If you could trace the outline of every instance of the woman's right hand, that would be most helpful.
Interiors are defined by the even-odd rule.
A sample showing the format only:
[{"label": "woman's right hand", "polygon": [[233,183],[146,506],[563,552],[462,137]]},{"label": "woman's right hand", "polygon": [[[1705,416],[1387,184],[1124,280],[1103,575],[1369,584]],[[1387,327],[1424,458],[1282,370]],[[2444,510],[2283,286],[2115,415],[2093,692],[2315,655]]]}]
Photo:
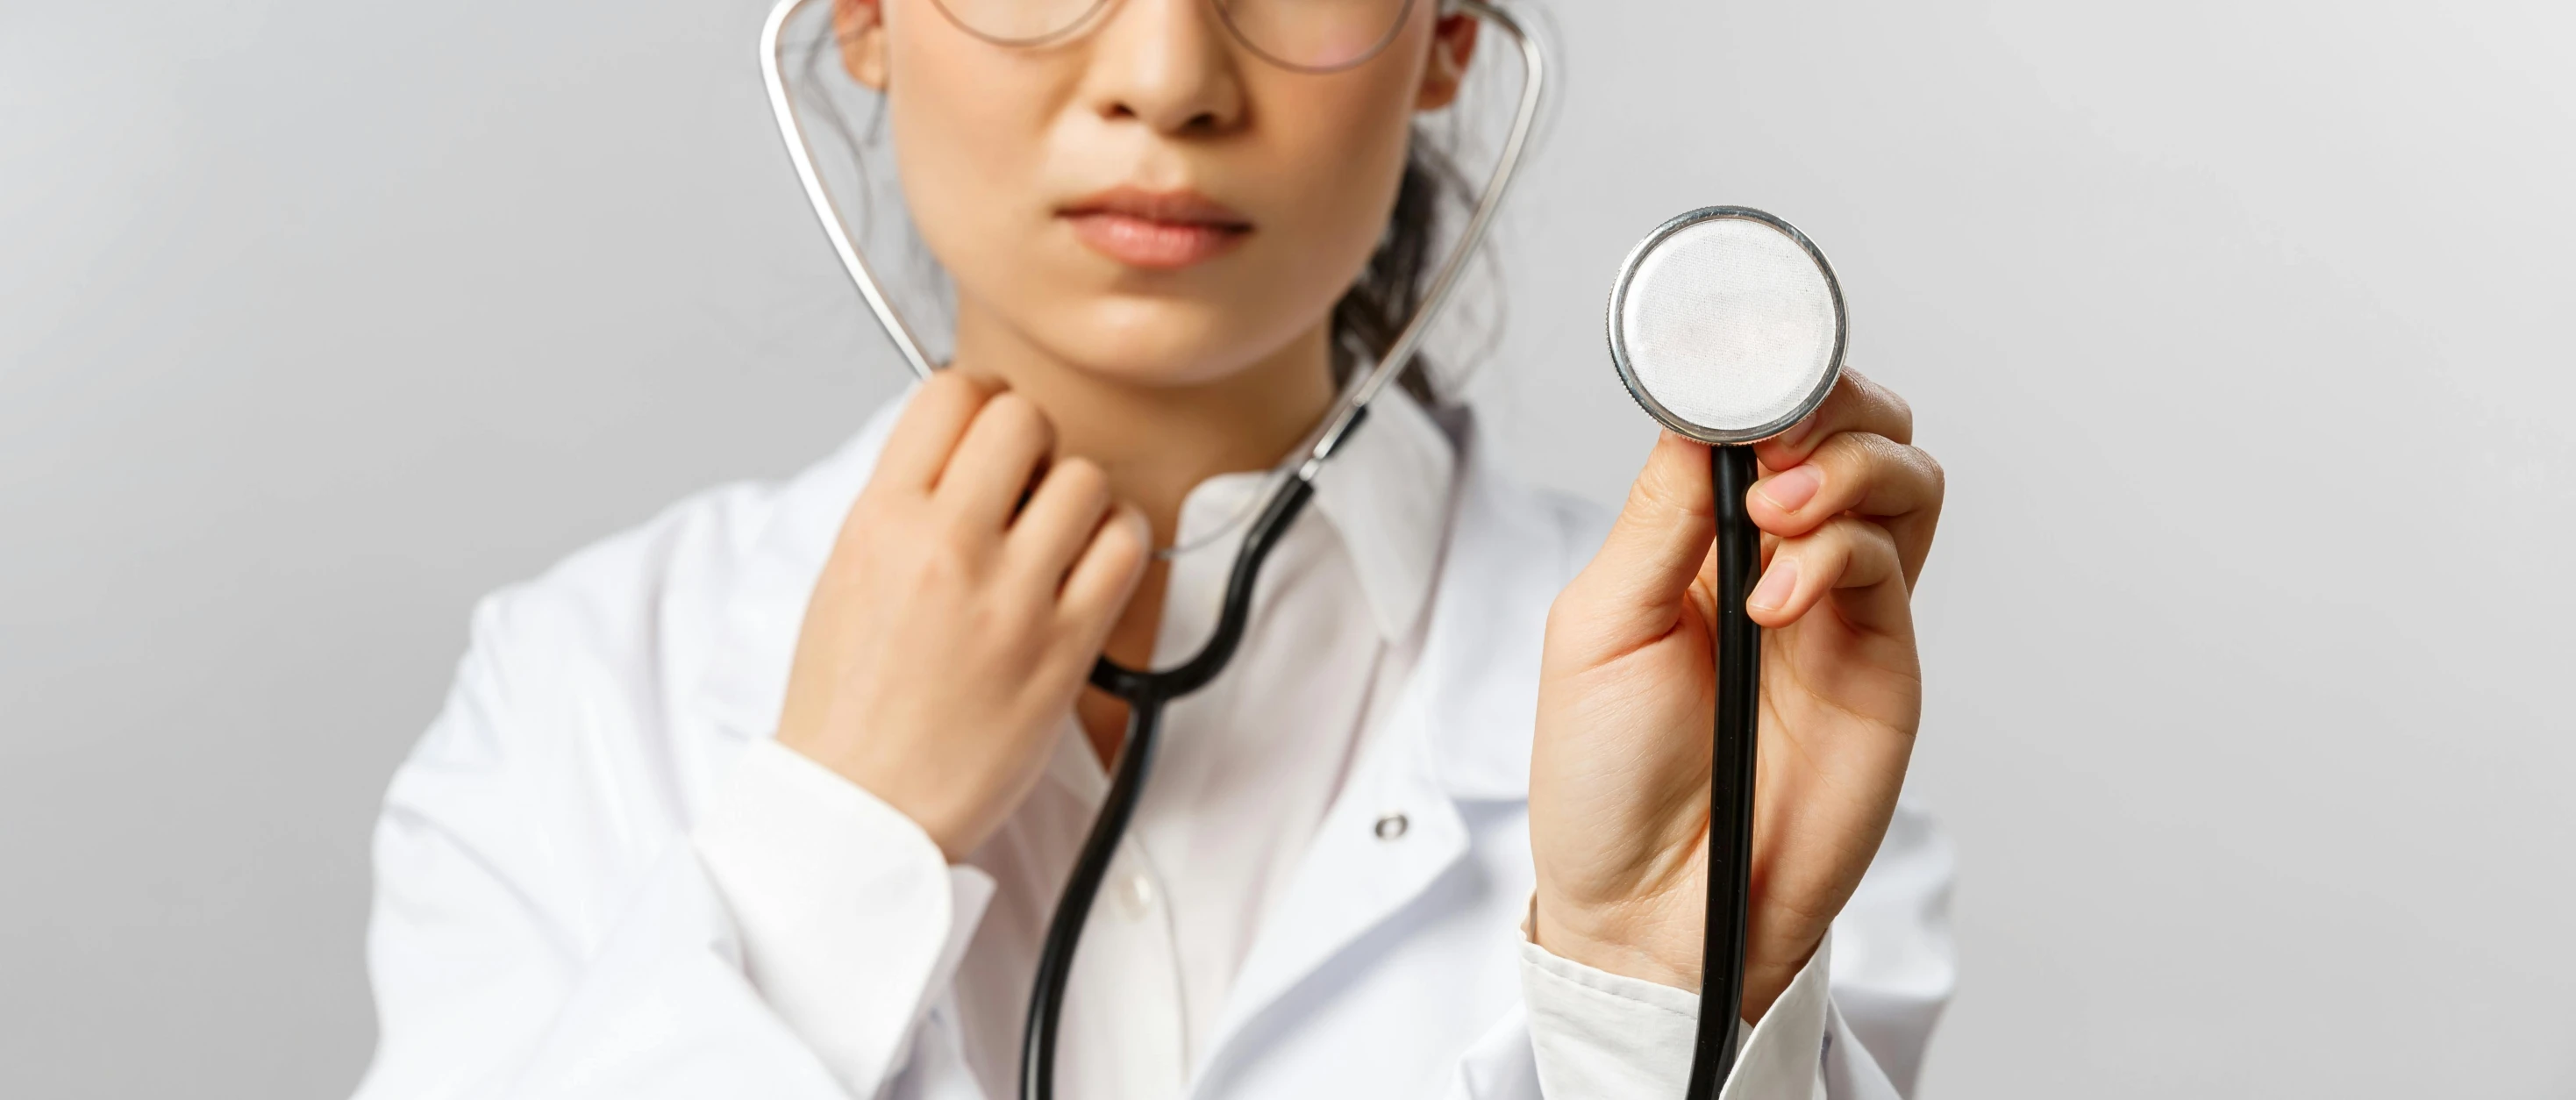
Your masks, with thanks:
[{"label": "woman's right hand", "polygon": [[975,849],[1012,813],[1039,776],[1066,714],[1148,562],[1151,532],[1139,509],[1113,500],[1104,471],[1080,457],[1049,464],[1054,429],[1033,402],[943,370],[922,384],[894,428],[871,479],[852,506],[812,595],[793,662],[777,740],[858,784],[920,824],[953,863]]}]

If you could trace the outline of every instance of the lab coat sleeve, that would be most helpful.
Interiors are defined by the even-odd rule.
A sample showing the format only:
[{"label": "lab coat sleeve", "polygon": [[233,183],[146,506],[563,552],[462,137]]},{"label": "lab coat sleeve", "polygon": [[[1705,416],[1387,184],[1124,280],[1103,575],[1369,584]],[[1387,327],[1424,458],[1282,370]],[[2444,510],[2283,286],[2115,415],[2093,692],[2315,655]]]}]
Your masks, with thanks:
[{"label": "lab coat sleeve", "polygon": [[[1911,1093],[1929,1034],[1949,996],[1955,973],[1946,917],[1952,857],[1927,814],[1901,802],[1877,856],[1827,938],[1759,1023],[1740,1036],[1739,1062],[1722,1095],[1729,1100],[1824,1097],[1834,1100],[1891,1100]],[[1687,1083],[1698,1012],[1697,993],[1598,971],[1551,954],[1525,937],[1521,947],[1525,1013],[1540,1091],[1548,1100],[1680,1096]]]},{"label": "lab coat sleeve", "polygon": [[[1608,1100],[1615,1097],[1683,1097],[1688,1082],[1699,1007],[1696,993],[1600,971],[1559,957],[1526,941],[1522,946],[1522,977],[1530,1037],[1542,1094],[1550,1100]],[[1830,935],[1758,1024],[1746,1031],[1739,1022],[1739,1058],[1722,1094],[1723,1100],[1804,1100],[1825,1095],[1819,1075],[1832,1013],[1826,986],[1833,946]],[[1874,1100],[1894,1093],[1886,1088],[1833,1095],[1839,1100]]]},{"label": "lab coat sleeve", "polygon": [[630,741],[579,729],[581,714],[606,709],[596,698],[569,707],[532,685],[533,703],[512,698],[511,685],[561,672],[525,650],[561,640],[497,627],[507,616],[488,601],[446,709],[392,783],[376,836],[377,891],[368,947],[381,1036],[359,1100],[424,1100],[435,1097],[693,1097],[739,1095],[801,1100],[878,1097],[898,1074],[954,1078],[948,1067],[910,1066],[913,1046],[945,1051],[938,1028],[926,1029],[991,888],[978,871],[952,871],[918,828],[833,775],[764,740],[747,749],[695,828],[647,779],[654,765],[631,758]]},{"label": "lab coat sleeve", "polygon": [[856,1094],[866,1095],[903,1068],[903,1057],[937,992],[948,988],[995,885],[979,868],[949,865],[934,841],[909,818],[855,784],[792,750],[765,740],[748,749],[717,809],[696,831],[694,847],[733,916],[741,938],[743,969],[767,1002]]}]

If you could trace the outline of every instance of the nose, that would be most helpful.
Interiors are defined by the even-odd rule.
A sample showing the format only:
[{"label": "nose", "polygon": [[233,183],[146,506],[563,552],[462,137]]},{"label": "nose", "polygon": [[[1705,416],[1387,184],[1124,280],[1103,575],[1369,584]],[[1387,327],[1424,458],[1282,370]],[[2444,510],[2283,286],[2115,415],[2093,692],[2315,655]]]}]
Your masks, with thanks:
[{"label": "nose", "polygon": [[1096,33],[1090,68],[1093,101],[1104,118],[1136,121],[1158,132],[1175,135],[1211,135],[1231,131],[1243,123],[1246,105],[1237,60],[1209,0],[1119,0],[1107,24]]}]

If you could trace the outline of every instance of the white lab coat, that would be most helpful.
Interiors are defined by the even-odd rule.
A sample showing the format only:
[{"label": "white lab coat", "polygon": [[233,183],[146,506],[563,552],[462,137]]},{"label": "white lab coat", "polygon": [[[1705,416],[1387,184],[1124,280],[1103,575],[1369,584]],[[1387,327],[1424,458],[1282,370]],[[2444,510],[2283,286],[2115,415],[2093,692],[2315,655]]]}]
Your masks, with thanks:
[{"label": "white lab coat", "polygon": [[[745,975],[743,932],[690,839],[747,749],[772,733],[806,597],[851,499],[868,478],[887,417],[832,457],[785,484],[730,486],[692,499],[481,604],[448,707],[392,782],[376,841],[378,892],[369,945],[382,1037],[361,1098],[750,1096],[847,1100],[852,1090]],[[1418,1096],[1538,1100],[1545,1071],[1564,1100],[1670,1080],[1686,1064],[1691,995],[1583,970],[1525,944],[1518,931],[1532,887],[1525,805],[1540,639],[1549,602],[1600,544],[1604,511],[1514,485],[1477,446],[1463,415],[1452,420],[1463,466],[1419,662],[1401,689],[1380,750],[1363,761],[1253,951],[1264,962],[1194,1080],[1193,1096],[1259,1098]],[[1902,806],[1880,854],[1820,955],[1750,1038],[1730,1096],[1886,1097],[1908,1088],[1953,976],[1946,926],[1949,855],[1923,815]],[[977,1097],[972,1077],[938,1070],[955,1056],[954,1030],[913,1026],[884,1086],[917,1096]],[[1401,803],[1410,822],[1404,844],[1368,844],[1332,821]],[[1622,1046],[1674,1053],[1635,1075],[1600,1060]],[[954,964],[928,943],[889,955],[923,971]]]}]

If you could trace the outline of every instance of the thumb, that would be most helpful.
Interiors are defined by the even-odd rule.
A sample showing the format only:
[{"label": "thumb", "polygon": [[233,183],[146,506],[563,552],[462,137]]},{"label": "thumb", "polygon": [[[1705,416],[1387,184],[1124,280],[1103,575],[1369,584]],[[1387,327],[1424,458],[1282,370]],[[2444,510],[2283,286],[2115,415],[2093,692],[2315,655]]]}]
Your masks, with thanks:
[{"label": "thumb", "polygon": [[1650,454],[1602,548],[1578,580],[1586,604],[1617,637],[1632,642],[1658,636],[1670,629],[1680,613],[1684,594],[1700,571],[1715,536],[1714,501],[1707,446],[1665,431]]}]

